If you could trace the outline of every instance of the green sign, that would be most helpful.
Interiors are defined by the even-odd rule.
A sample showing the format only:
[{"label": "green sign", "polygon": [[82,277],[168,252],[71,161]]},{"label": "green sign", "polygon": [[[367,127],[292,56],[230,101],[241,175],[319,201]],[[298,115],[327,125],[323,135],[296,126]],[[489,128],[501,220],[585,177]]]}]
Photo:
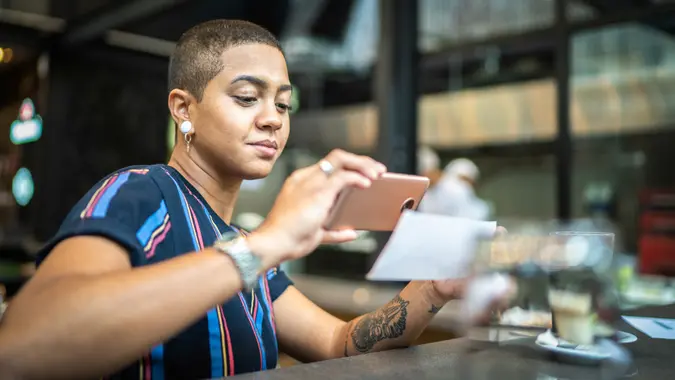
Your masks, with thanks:
[{"label": "green sign", "polygon": [[19,111],[18,119],[12,122],[10,129],[10,139],[13,144],[18,145],[24,144],[36,141],[41,137],[43,125],[41,116],[35,112],[35,107],[33,102],[29,97],[23,101]]},{"label": "green sign", "polygon": [[290,103],[290,105],[292,109],[291,113],[294,113],[298,111],[300,107],[300,92],[298,87],[293,85],[292,88],[292,93]]},{"label": "green sign", "polygon": [[12,192],[15,199],[17,203],[21,206],[26,206],[31,200],[34,194],[34,184],[31,172],[26,168],[22,166],[17,172],[13,179],[12,184]]},{"label": "green sign", "polygon": [[175,145],[176,135],[176,128],[173,120],[171,116],[170,115],[168,119],[167,138],[167,146],[169,153],[170,154],[173,149]]}]

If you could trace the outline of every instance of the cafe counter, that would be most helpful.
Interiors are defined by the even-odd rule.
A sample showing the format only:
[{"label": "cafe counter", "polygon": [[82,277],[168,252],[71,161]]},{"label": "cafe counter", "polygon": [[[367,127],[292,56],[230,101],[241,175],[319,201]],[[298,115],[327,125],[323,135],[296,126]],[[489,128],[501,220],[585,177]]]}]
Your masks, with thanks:
[{"label": "cafe counter", "polygon": [[[308,364],[237,376],[238,379],[274,380],[337,379],[499,379],[507,380],[546,379],[615,379],[619,378],[642,379],[675,379],[675,340],[665,340],[653,339],[622,321],[617,324],[620,330],[634,334],[639,339],[632,343],[619,346],[632,360],[614,358],[593,364],[566,363],[548,351],[544,351],[534,344],[534,338],[525,336],[503,340],[495,337],[514,333],[503,329],[489,329],[479,330],[468,337],[395,350]],[[630,310],[626,315],[675,318],[675,305]]]}]

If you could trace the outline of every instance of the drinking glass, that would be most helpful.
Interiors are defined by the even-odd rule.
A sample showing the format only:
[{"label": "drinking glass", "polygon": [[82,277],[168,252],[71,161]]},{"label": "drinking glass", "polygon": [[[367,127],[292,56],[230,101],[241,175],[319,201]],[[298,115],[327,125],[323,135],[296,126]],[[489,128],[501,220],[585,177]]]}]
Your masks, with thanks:
[{"label": "drinking glass", "polygon": [[616,333],[610,326],[619,316],[618,296],[610,272],[613,255],[615,234],[604,232],[558,231],[550,234],[553,255],[543,255],[542,265],[549,271],[549,302],[553,318],[553,332],[560,334],[563,339],[568,339],[579,344],[589,344],[600,326],[611,334]]}]

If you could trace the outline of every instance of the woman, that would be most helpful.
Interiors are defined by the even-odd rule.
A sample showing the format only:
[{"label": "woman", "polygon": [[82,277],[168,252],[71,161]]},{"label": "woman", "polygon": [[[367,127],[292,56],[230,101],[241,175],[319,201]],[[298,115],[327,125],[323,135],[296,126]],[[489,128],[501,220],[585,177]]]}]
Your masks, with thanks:
[{"label": "woman", "polygon": [[334,151],[318,164],[297,171],[288,178],[264,224],[248,236],[229,224],[241,181],[268,176],[289,135],[289,108],[291,89],[285,60],[277,40],[267,31],[249,22],[216,20],[193,27],[180,38],[170,63],[168,106],[182,134],[168,165],[125,168],[103,179],[76,205],[53,240],[41,251],[37,273],[11,304],[0,329],[0,378],[88,378],[102,376],[127,379],[214,378],[276,367],[279,348],[302,361],[315,361],[404,346],[413,341],[445,302],[459,295],[461,282],[413,282],[385,307],[346,323],[326,313],[301,294],[277,266],[284,261],[305,256],[323,242],[343,242],[356,238],[355,231],[331,232],[321,228],[338,193],[347,186],[367,187],[386,167],[370,158]]},{"label": "woman", "polygon": [[464,158],[458,158],[447,164],[440,176],[435,186],[430,189],[425,196],[424,201],[420,204],[419,211],[477,220],[488,220],[490,216],[490,207],[487,202],[477,196],[475,189],[476,184],[479,178],[479,169],[471,160]]}]

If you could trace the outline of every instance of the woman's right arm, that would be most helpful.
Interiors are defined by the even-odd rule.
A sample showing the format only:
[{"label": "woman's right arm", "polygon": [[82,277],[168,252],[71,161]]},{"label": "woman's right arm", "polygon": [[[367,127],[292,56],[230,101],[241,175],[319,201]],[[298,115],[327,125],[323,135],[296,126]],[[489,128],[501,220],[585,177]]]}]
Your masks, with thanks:
[{"label": "woman's right arm", "polygon": [[[196,254],[188,254],[154,265],[132,269],[125,249],[105,238],[85,236],[67,239],[55,247],[35,275],[14,299],[3,318],[0,330],[0,379],[25,378],[66,378],[93,377],[114,371],[147,353],[155,345],[166,340],[200,318],[213,306],[230,298],[241,289],[241,277],[230,257],[210,248]],[[274,246],[251,234],[248,240],[252,250],[265,257],[269,267],[275,265],[275,253],[269,250]]]},{"label": "woman's right arm", "polygon": [[[106,238],[89,236],[67,238],[53,248],[34,276],[11,302],[0,325],[0,379],[65,378],[92,378],[113,372],[148,353],[153,346],[167,340],[204,315],[210,308],[231,298],[241,289],[242,281],[236,266],[228,256],[210,248],[197,253],[190,253],[152,265],[132,268],[128,250]],[[352,240],[357,235],[352,231],[325,231],[322,227],[339,192],[349,186],[366,187],[386,169],[370,158],[357,156],[341,151],[334,151],[326,157],[336,170],[328,176],[316,165],[295,171],[284,184],[265,222],[246,238],[251,251],[262,259],[262,270],[274,267],[283,261],[302,257],[313,251],[320,242],[336,242]]]}]

